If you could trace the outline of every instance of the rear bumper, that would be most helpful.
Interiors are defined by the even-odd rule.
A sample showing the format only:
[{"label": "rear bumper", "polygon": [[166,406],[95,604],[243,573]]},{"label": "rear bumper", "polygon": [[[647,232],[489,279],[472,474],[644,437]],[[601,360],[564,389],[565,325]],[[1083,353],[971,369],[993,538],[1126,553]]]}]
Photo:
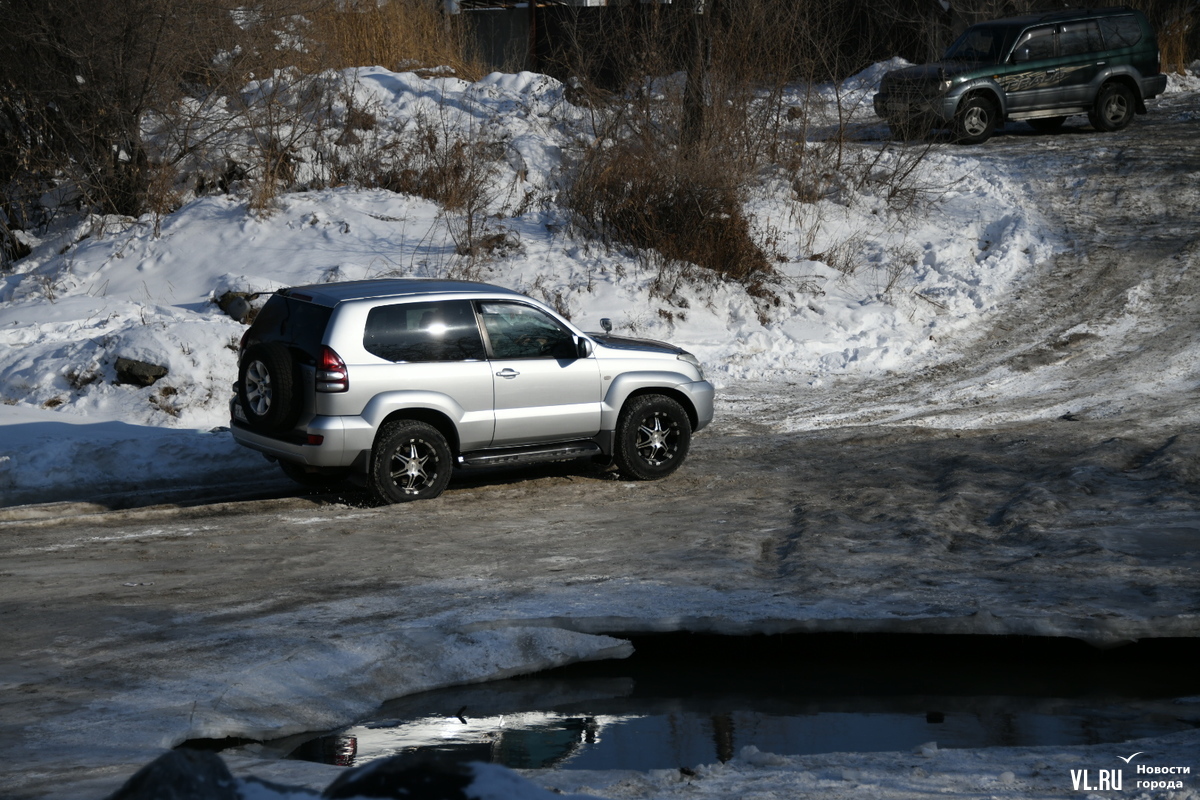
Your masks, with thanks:
[{"label": "rear bumper", "polygon": [[[334,416],[314,416],[303,429],[279,434],[266,434],[252,430],[239,416],[235,400],[231,405],[230,432],[238,444],[258,451],[271,458],[316,467],[352,467],[363,451],[371,449],[372,429],[362,418]],[[354,425],[355,419],[363,424]]]}]

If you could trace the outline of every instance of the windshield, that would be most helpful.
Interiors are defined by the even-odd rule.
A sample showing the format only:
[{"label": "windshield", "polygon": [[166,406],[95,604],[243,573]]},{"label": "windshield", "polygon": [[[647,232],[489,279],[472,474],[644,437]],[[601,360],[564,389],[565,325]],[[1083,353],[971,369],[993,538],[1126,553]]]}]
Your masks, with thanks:
[{"label": "windshield", "polygon": [[1006,26],[978,25],[968,29],[949,47],[943,60],[991,63],[1000,63],[1005,49],[1006,40],[1009,30]]}]

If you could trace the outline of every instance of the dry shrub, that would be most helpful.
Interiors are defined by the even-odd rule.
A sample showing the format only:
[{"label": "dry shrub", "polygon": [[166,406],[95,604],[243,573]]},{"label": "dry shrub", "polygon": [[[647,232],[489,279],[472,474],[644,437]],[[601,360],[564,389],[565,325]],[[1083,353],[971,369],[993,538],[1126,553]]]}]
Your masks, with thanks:
[{"label": "dry shrub", "polygon": [[324,67],[341,68],[376,65],[399,71],[408,71],[449,67],[458,77],[474,81],[487,72],[471,53],[460,15],[443,15],[440,3],[426,0],[393,0],[383,3],[372,0],[346,0],[323,3],[311,16],[313,23],[311,34]]},{"label": "dry shrub", "polygon": [[1165,72],[1184,73],[1188,64],[1200,55],[1200,27],[1197,23],[1197,6],[1190,0],[1135,0],[1129,4],[1143,11],[1156,31],[1161,57],[1161,69]]},{"label": "dry shrub", "polygon": [[592,229],[629,244],[658,251],[664,258],[694,264],[726,278],[746,283],[771,271],[769,259],[751,237],[750,226],[742,210],[742,191],[737,177],[717,159],[700,156],[693,158],[666,155],[658,148],[646,148],[632,142],[623,142],[614,146],[594,148],[587,154],[568,198],[573,208]]},{"label": "dry shrub", "polygon": [[629,77],[623,102],[595,111],[596,143],[578,154],[567,200],[584,227],[603,236],[659,254],[661,268],[693,263],[715,277],[739,282],[766,298],[774,273],[771,259],[755,239],[743,208],[747,189],[756,179],[758,169],[773,157],[781,110],[780,91],[788,76],[786,40],[792,15],[769,0],[727,0],[695,15],[691,3],[637,7],[613,18],[612,26],[598,35],[616,74]]}]

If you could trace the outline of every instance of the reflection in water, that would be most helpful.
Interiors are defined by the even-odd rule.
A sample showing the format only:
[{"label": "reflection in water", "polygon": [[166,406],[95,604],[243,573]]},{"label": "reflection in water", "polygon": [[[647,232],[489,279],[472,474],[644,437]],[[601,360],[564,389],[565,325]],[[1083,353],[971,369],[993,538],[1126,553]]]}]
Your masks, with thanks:
[{"label": "reflection in water", "polygon": [[1025,643],[1005,636],[948,650],[950,638],[885,640],[882,656],[878,639],[797,638],[786,652],[776,640],[763,639],[758,650],[744,638],[734,648],[701,640],[704,651],[688,650],[690,640],[662,638],[637,642],[639,655],[624,662],[594,662],[523,678],[429,692],[389,702],[371,720],[322,736],[302,735],[260,746],[256,753],[350,765],[398,754],[496,762],[515,768],[636,769],[680,768],[733,759],[745,745],[780,754],[905,751],[930,740],[945,748],[1098,744],[1171,733],[1200,726],[1200,707],[1173,698],[1200,695],[1200,674],[1194,671],[1197,644],[1153,644],[1104,653],[1076,644]]},{"label": "reflection in water", "polygon": [[[396,718],[397,703],[389,704],[387,718],[365,723],[294,746],[289,757],[344,765],[361,764],[382,757],[405,753],[467,761],[490,761],[514,768],[641,769],[673,768],[733,759],[743,746],[753,745],[766,752],[797,754],[827,752],[906,751],[923,742],[936,740],[941,747],[964,748],[1011,746],[1095,744],[1163,734],[1194,727],[1178,717],[1179,707],[1167,702],[1146,701],[1100,706],[1053,698],[988,697],[980,699],[929,696],[920,698],[827,698],[802,708],[789,703],[776,710],[746,707],[706,711],[693,699],[660,699],[655,702],[639,701],[641,713],[633,713],[631,695],[598,698],[588,685],[579,686],[590,699],[541,711],[508,711],[487,716],[424,715]],[[444,690],[420,696],[426,702],[441,696],[448,706],[461,701],[463,691]],[[503,704],[508,682],[499,682],[492,702]],[[548,691],[561,697],[564,688],[552,685]],[[523,695],[531,682],[524,681],[518,694]]]}]

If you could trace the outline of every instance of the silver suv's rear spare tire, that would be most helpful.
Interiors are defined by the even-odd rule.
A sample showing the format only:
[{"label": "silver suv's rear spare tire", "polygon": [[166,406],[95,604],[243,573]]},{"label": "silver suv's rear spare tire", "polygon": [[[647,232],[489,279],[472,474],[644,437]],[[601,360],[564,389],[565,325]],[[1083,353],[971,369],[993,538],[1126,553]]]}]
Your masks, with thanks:
[{"label": "silver suv's rear spare tire", "polygon": [[251,427],[266,432],[277,432],[290,429],[297,419],[299,410],[298,395],[295,387],[294,368],[291,356],[286,346],[278,342],[270,342],[253,345],[245,354],[239,368],[238,399]]},{"label": "silver suv's rear spare tire", "polygon": [[449,483],[452,470],[452,455],[445,437],[431,425],[413,419],[389,423],[381,430],[372,453],[369,486],[374,495],[383,503],[396,503],[433,498],[440,495]]},{"label": "silver suv's rear spare tire", "polygon": [[647,394],[635,398],[628,402],[618,421],[614,451],[614,460],[621,474],[627,479],[650,480],[666,477],[680,467],[690,447],[691,427],[689,417],[677,401],[663,395]]}]

